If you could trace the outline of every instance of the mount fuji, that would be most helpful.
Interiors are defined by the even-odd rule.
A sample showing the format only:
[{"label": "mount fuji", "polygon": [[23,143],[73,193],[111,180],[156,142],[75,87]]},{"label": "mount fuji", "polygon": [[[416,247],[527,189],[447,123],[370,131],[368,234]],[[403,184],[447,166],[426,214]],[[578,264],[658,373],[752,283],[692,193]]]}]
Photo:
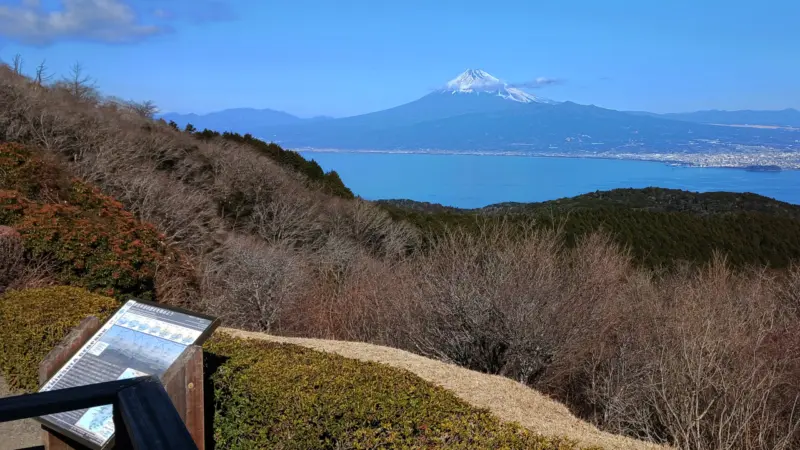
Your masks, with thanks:
[{"label": "mount fuji", "polygon": [[253,127],[250,133],[264,140],[275,142],[286,148],[297,149],[407,151],[551,152],[565,155],[589,152],[646,153],[650,152],[693,153],[739,145],[797,149],[800,135],[795,131],[729,127],[679,120],[662,116],[621,112],[590,105],[582,105],[567,101],[558,102],[533,95],[482,70],[470,69],[415,101],[385,110],[346,118],[294,122]]},{"label": "mount fuji", "polygon": [[437,91],[439,93],[456,95],[461,94],[488,95],[497,97],[522,103],[539,103],[552,104],[557,103],[551,100],[537,97],[520,89],[513,87],[509,87],[508,84],[482,70],[468,69],[456,78],[450,81],[442,88]]},{"label": "mount fuji", "polygon": [[[255,130],[253,134],[289,147],[320,147],[346,149],[360,149],[373,148],[378,149],[406,147],[401,137],[404,129],[453,118],[484,114],[521,114],[539,107],[557,104],[551,100],[537,97],[522,90],[513,87],[484,71],[470,69],[419,99],[393,108],[371,113],[314,123],[268,126]],[[377,135],[387,136],[394,135],[391,143],[382,141]],[[425,141],[414,138],[412,146]]]}]

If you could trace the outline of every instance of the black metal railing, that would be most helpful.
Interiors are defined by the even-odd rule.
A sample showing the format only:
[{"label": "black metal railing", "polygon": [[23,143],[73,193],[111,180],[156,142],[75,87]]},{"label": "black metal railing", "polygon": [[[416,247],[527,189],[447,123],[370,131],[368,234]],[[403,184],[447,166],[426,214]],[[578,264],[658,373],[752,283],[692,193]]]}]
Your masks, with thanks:
[{"label": "black metal railing", "polygon": [[197,450],[197,447],[163,386],[157,377],[148,376],[123,380],[107,382],[57,390],[0,398],[0,423],[17,420],[112,404],[115,430],[115,449],[124,450]]}]

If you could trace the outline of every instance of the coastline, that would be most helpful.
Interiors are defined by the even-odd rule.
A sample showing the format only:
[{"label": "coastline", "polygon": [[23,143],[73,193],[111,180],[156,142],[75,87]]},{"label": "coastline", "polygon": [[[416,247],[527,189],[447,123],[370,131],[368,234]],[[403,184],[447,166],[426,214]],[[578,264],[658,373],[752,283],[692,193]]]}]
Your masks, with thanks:
[{"label": "coastline", "polygon": [[[739,154],[723,153],[718,154],[700,153],[695,154],[659,153],[643,153],[639,154],[623,153],[587,153],[531,152],[505,151],[457,150],[437,150],[429,149],[407,150],[340,149],[318,148],[301,148],[293,150],[299,153],[333,153],[356,154],[405,154],[428,155],[483,156],[497,156],[539,158],[561,158],[617,160],[659,162],[672,166],[692,168],[713,168],[736,169],[757,172],[776,172],[794,170],[800,170],[800,152],[781,152],[773,156],[784,160],[775,161],[771,159],[762,163],[746,160],[725,164],[708,162],[708,160],[721,159],[727,160],[748,157],[764,156],[764,154],[743,153]],[[770,168],[765,170],[760,168]]]}]

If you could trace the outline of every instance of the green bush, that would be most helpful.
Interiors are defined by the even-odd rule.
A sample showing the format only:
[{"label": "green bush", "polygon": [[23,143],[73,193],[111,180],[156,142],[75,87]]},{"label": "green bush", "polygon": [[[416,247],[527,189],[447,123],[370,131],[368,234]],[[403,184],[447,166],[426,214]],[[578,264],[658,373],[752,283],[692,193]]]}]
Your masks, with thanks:
[{"label": "green bush", "polygon": [[120,306],[114,299],[94,294],[79,288],[61,286],[55,287],[6,292],[0,299],[0,369],[0,373],[13,390],[34,391],[38,388],[38,365],[47,354],[75,327],[85,318],[92,315],[104,320]]},{"label": "green bush", "polygon": [[565,439],[542,437],[517,425],[502,423],[486,410],[473,408],[444,389],[430,384],[409,372],[375,363],[364,362],[290,345],[232,338],[218,333],[204,345],[206,350],[224,361],[212,377],[215,400],[214,437],[217,449],[259,449],[270,448],[293,449],[437,448],[474,449],[575,449],[576,444]]}]

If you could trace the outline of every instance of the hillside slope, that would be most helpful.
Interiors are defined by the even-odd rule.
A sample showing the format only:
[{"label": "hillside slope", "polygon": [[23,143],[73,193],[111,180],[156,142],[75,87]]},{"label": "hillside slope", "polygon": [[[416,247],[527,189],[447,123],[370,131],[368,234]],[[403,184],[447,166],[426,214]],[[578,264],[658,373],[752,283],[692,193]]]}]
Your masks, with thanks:
[{"label": "hillside slope", "polygon": [[485,374],[420,356],[399,349],[357,342],[284,337],[220,327],[219,332],[242,338],[299,345],[323,352],[329,352],[353,359],[384,364],[409,371],[435,385],[443,387],[474,406],[487,409],[505,421],[517,423],[541,435],[563,435],[578,442],[582,446],[598,446],[608,449],[666,449],[666,447],[600,431],[592,425],[577,418],[563,405],[522,384],[501,376]]},{"label": "hillside slope", "polygon": [[593,192],[571,197],[536,203],[498,203],[481,208],[477,211],[493,214],[519,214],[547,209],[564,210],[619,208],[660,212],[686,212],[701,216],[716,215],[729,213],[748,212],[766,213],[774,217],[781,217],[800,220],[800,205],[780,201],[761,195],[745,192],[694,192],[682,190],[652,187],[638,189],[634,188],[625,188]]},{"label": "hillside slope", "polygon": [[717,251],[726,255],[730,263],[740,266],[756,264],[784,269],[800,259],[800,206],[749,193],[714,192],[700,193],[651,187],[642,189],[619,189],[589,193],[573,197],[535,203],[501,203],[475,209],[462,209],[407,200],[385,200],[376,202],[397,218],[409,220],[421,229],[437,234],[443,233],[446,225],[473,229],[484,221],[506,221],[522,226],[530,224],[543,229],[560,228],[570,246],[589,233],[602,230],[615,238],[618,243],[627,247],[639,263],[650,267],[669,266],[682,262],[701,264],[709,262]]},{"label": "hillside slope", "polygon": [[760,195],[746,192],[697,192],[655,187],[645,188],[621,188],[604,191],[591,192],[579,195],[540,202],[507,202],[492,204],[481,208],[467,209],[401,199],[380,200],[375,203],[399,207],[419,212],[481,213],[502,215],[531,213],[541,210],[569,210],[614,208],[663,212],[688,212],[699,215],[708,215],[741,212],[762,212],[779,217],[786,217],[800,220],[800,205],[784,202]]}]

